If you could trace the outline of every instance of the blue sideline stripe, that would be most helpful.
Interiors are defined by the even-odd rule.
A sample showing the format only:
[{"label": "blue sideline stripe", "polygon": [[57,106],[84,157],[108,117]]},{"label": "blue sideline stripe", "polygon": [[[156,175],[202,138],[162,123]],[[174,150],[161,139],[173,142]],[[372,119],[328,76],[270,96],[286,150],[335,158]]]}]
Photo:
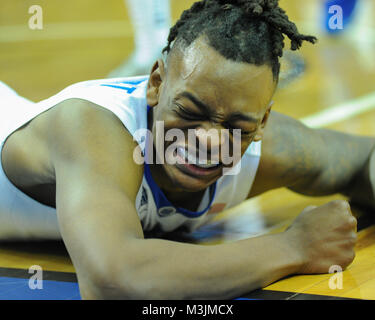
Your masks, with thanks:
[{"label": "blue sideline stripe", "polygon": [[10,278],[4,277],[0,277],[0,300],[81,300],[79,290],[78,283],[68,282],[64,282],[48,280],[43,280],[43,289],[37,289],[33,290],[29,288],[29,279]]}]

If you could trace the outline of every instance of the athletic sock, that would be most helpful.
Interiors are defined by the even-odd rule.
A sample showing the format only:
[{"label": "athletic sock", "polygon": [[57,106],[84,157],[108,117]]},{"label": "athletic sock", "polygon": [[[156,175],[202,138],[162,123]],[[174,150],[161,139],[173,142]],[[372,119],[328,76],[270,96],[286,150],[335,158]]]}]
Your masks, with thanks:
[{"label": "athletic sock", "polygon": [[134,57],[136,62],[140,64],[147,64],[154,59],[155,55],[159,53],[166,44],[170,26],[170,11],[169,0],[126,0],[134,30],[135,38],[135,48]]}]

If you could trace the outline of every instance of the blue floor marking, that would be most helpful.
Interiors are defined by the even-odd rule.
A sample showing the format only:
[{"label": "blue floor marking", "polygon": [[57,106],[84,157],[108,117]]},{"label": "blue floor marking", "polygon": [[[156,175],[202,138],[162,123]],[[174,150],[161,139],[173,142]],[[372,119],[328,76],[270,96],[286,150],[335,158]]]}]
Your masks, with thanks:
[{"label": "blue floor marking", "polygon": [[29,279],[10,278],[4,277],[0,277],[0,300],[81,300],[79,290],[78,283],[47,280],[43,280],[43,289],[37,289],[33,290],[29,288]]}]

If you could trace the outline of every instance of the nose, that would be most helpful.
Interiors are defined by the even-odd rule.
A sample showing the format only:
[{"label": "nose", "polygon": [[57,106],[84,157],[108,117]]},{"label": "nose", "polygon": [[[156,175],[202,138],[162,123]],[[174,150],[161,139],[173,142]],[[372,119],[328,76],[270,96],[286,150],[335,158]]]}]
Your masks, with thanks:
[{"label": "nose", "polygon": [[218,124],[206,124],[194,129],[195,137],[196,150],[199,150],[199,159],[210,160],[213,164],[217,164],[221,163],[225,166],[231,167],[237,164],[240,160],[242,156],[241,147],[242,142],[240,134],[234,130],[234,137],[230,131],[230,130]]},{"label": "nose", "polygon": [[225,141],[229,141],[228,137],[225,135],[229,135],[228,134],[226,129],[219,125],[202,125],[194,130],[196,145],[197,149],[199,149],[199,158],[205,156],[209,159],[216,162],[220,162],[220,153],[222,145]]}]

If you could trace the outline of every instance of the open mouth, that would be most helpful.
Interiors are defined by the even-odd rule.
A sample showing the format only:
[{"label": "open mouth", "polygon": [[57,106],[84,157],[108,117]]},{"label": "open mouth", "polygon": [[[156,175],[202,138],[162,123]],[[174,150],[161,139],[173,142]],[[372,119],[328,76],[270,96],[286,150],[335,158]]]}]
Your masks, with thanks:
[{"label": "open mouth", "polygon": [[191,173],[201,175],[206,175],[210,174],[223,166],[219,161],[213,161],[205,159],[199,159],[190,153],[183,147],[178,147],[175,151],[174,155],[180,159],[177,165],[178,167],[182,167],[186,169]]}]

